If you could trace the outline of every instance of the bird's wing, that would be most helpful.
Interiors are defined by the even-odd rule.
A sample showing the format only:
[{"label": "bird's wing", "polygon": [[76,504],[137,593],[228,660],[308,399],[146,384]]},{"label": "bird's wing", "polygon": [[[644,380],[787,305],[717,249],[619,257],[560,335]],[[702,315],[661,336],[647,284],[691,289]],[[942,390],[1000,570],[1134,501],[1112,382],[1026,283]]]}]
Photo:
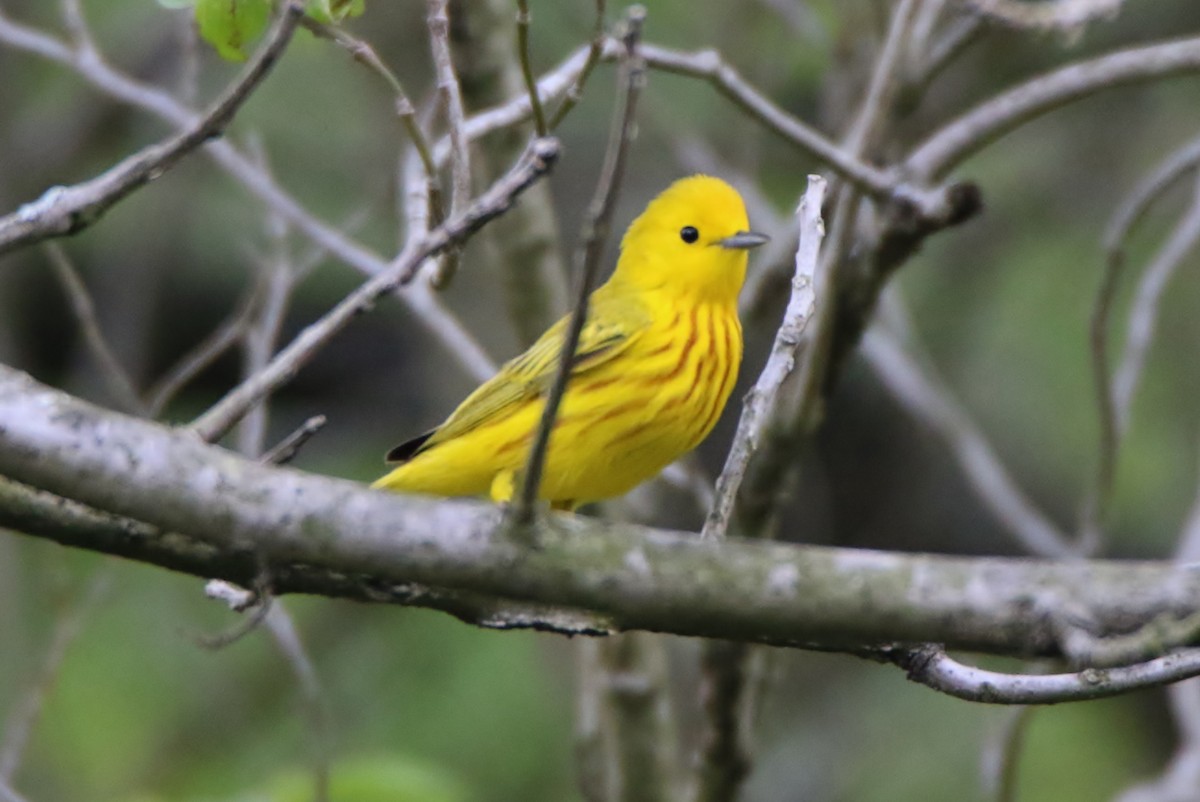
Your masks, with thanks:
[{"label": "bird's wing", "polygon": [[[561,319],[549,329],[526,351],[503,365],[497,374],[469,395],[441,426],[393,449],[388,455],[388,460],[402,462],[439,443],[453,439],[507,414],[522,403],[547,393],[553,381],[570,316]],[[588,318],[582,330],[572,366],[572,379],[608,361],[626,349],[646,327],[650,320],[642,305],[631,300],[593,296]]]}]

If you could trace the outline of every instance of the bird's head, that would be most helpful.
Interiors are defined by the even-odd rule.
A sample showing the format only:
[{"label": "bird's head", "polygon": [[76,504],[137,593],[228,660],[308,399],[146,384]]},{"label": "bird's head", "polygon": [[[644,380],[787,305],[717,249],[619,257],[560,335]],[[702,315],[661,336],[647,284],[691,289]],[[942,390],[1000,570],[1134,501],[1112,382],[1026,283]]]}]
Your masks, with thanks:
[{"label": "bird's head", "polygon": [[695,175],[675,182],[652,201],[647,208],[630,226],[623,239],[614,280],[649,290],[660,290],[686,297],[733,304],[743,284],[748,260],[748,250],[766,242],[767,236],[750,230],[744,202],[736,190],[720,179],[703,175]]}]

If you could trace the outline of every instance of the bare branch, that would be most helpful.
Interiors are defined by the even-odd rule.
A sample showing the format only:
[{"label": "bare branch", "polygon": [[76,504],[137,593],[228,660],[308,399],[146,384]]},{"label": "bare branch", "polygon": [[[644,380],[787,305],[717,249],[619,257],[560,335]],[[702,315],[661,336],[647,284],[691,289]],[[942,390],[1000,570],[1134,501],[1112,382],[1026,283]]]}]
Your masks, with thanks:
[{"label": "bare branch", "polygon": [[149,409],[139,396],[133,381],[109,345],[100,326],[92,298],[78,273],[62,248],[56,243],[47,243],[45,251],[57,280],[64,290],[86,346],[96,361],[101,377],[112,396],[123,411],[144,416],[148,415]]},{"label": "bare branch", "polygon": [[614,798],[620,802],[668,802],[675,799],[678,780],[676,769],[677,738],[668,690],[669,682],[665,645],[661,637],[631,631],[606,640],[600,644],[601,659],[606,671],[604,692],[612,714],[614,757],[619,792]]},{"label": "bare branch", "polygon": [[905,171],[921,180],[937,180],[972,155],[1010,131],[1044,113],[1103,90],[1200,70],[1200,37],[1133,48],[1073,64],[1034,78],[987,100],[943,127],[915,149],[905,161]]},{"label": "bare branch", "polygon": [[980,13],[1012,27],[1040,30],[1060,30],[1074,33],[1090,22],[1100,19],[1111,19],[1117,15],[1125,0],[1051,0],[1039,3],[1030,3],[1017,0],[965,0],[965,5]]},{"label": "bare branch", "polygon": [[622,38],[625,54],[622,64],[622,78],[618,84],[618,95],[600,175],[594,195],[588,209],[577,257],[579,281],[577,294],[560,353],[555,377],[547,395],[538,427],[532,443],[514,512],[514,521],[527,526],[533,519],[549,440],[570,375],[580,335],[587,318],[589,298],[597,276],[604,245],[608,236],[628,150],[636,133],[635,111],[644,80],[644,62],[640,53],[640,36],[646,10],[638,5],[628,8],[625,20],[626,28]]},{"label": "bare branch", "polygon": [[582,97],[583,90],[603,51],[606,39],[604,20],[606,8],[606,0],[595,0],[596,14],[591,44],[588,46],[586,59],[549,123],[549,129],[554,130],[570,112]]},{"label": "bare branch", "polygon": [[997,732],[989,738],[983,754],[983,777],[985,789],[996,802],[1016,802],[1018,766],[1025,747],[1025,738],[1031,721],[1038,708],[1025,706],[1018,706],[1006,709]]},{"label": "bare branch", "polygon": [[96,570],[78,598],[57,617],[49,647],[32,685],[18,701],[6,721],[0,741],[0,786],[12,778],[21,762],[30,735],[41,713],[46,697],[56,680],[63,662],[71,646],[81,631],[85,618],[96,606],[110,586],[111,568],[106,566]]},{"label": "bare branch", "polygon": [[1008,674],[971,667],[953,660],[940,647],[931,646],[888,656],[890,660],[906,670],[910,680],[960,699],[991,704],[1048,704],[1104,698],[1140,689],[1164,685],[1200,675],[1200,649],[1190,649],[1131,666],[1103,669],[1086,669],[1076,673],[1033,675]]},{"label": "bare branch", "polygon": [[1092,370],[1100,422],[1100,437],[1095,481],[1083,505],[1080,526],[1083,542],[1098,543],[1113,491],[1120,445],[1129,424],[1134,396],[1157,324],[1159,302],[1167,284],[1179,266],[1200,240],[1200,174],[1197,175],[1192,204],[1179,221],[1167,241],[1144,272],[1136,290],[1121,358],[1114,378],[1110,373],[1108,351],[1108,328],[1117,287],[1125,261],[1124,240],[1152,200],[1151,191],[1160,192],[1179,175],[1180,170],[1193,169],[1200,156],[1199,140],[1173,154],[1118,210],[1106,233],[1107,253],[1106,266],[1093,310],[1090,328]]},{"label": "bare branch", "polygon": [[250,291],[225,320],[218,324],[215,329],[180,358],[145,394],[149,417],[158,418],[174,397],[197,376],[209,367],[242,339],[258,304],[258,293],[256,288]]},{"label": "bare branch", "polygon": [[983,433],[942,383],[905,351],[895,337],[877,327],[867,332],[862,344],[862,351],[884,386],[905,409],[943,438],[979,499],[1015,542],[1030,553],[1050,557],[1066,558],[1075,554],[1069,538],[1029,500],[1016,484]]},{"label": "bare branch", "polygon": [[530,99],[530,103],[535,123],[535,134],[539,137],[545,137],[549,130],[534,77],[530,60],[529,31],[531,20],[528,4],[528,0],[517,0],[518,9],[517,18],[517,50],[523,78]]},{"label": "bare branch", "polygon": [[424,132],[416,120],[415,108],[396,74],[386,65],[370,44],[350,34],[342,28],[322,23],[307,15],[301,19],[301,24],[315,35],[332,41],[344,49],[358,62],[362,64],[384,80],[394,93],[397,115],[406,131],[412,144],[419,154],[427,176],[432,180],[436,174],[436,167],[433,160],[432,149]]},{"label": "bare branch", "polygon": [[447,13],[448,0],[428,0],[429,11],[427,19],[437,79],[438,90],[441,95],[446,116],[451,146],[451,192],[449,216],[459,215],[471,200],[471,170],[460,84],[454,69],[449,46],[449,21]]},{"label": "bare branch", "polygon": [[[523,196],[522,201],[485,233],[485,246],[497,252],[492,269],[501,279],[508,319],[522,348],[532,344],[561,315],[568,302],[566,275],[560,251],[557,205],[548,183],[541,183]],[[517,98],[530,102],[511,30],[512,0],[484,0],[454,3],[450,11],[459,18],[451,30],[451,43],[467,109],[485,108]],[[513,125],[479,141],[472,153],[477,174],[491,180],[500,169],[511,162],[526,146],[529,138],[522,125]]]},{"label": "bare branch", "polygon": [[54,187],[36,201],[23,205],[15,212],[0,219],[0,254],[44,239],[76,233],[95,222],[113,205],[132,192],[163,174],[180,159],[207,141],[222,134],[242,104],[266,76],[289,42],[303,10],[303,4],[297,0],[286,4],[273,29],[244,72],[206,112],[184,130],[127,158],[95,178],[69,187]]},{"label": "bare branch", "polygon": [[[687,53],[653,45],[644,45],[643,52],[648,68],[704,79],[753,118],[788,141],[827,164],[847,180],[871,196],[886,198],[898,191],[898,183],[885,171],[860,161],[797,118],[784,111],[752,86],[713,49]],[[610,57],[610,50],[606,48],[604,57]]]},{"label": "bare branch", "polygon": [[281,603],[269,606],[266,615],[266,625],[272,637],[298,681],[309,721],[308,733],[313,764],[314,802],[328,802],[330,798],[331,753],[329,715],[323,693],[315,667],[301,641],[292,617]]},{"label": "bare branch", "polygon": [[[147,111],[181,129],[189,129],[199,124],[199,116],[160,89],[139,83],[112,68],[95,53],[77,54],[74,50],[55,38],[11,22],[0,11],[0,43],[42,56],[74,70],[84,79],[115,99]],[[227,173],[312,241],[352,267],[367,275],[374,275],[386,269],[388,262],[307,211],[267,173],[227,141],[215,140],[207,143],[205,150]],[[474,377],[484,380],[494,372],[494,365],[483,349],[427,287],[415,284],[399,296],[421,323],[445,345],[449,353]],[[503,118],[495,115],[482,122],[492,124]],[[563,88],[570,78],[558,76]],[[579,56],[580,65],[584,55],[581,49]]]},{"label": "bare branch", "polygon": [[704,524],[702,538],[724,538],[729,525],[736,497],[751,457],[758,446],[775,406],[776,395],[783,382],[792,371],[803,334],[816,306],[816,277],[820,247],[824,234],[821,212],[826,183],[821,176],[809,175],[807,189],[797,209],[800,233],[791,292],[781,325],[776,334],[769,357],[754,387],[747,396],[730,451],[716,486],[716,501],[710,510]]},{"label": "bare branch", "polygon": [[1125,346],[1113,381],[1114,409],[1119,432],[1127,427],[1134,394],[1139,382],[1149,347],[1154,335],[1158,317],[1158,306],[1167,284],[1183,260],[1192,252],[1200,238],[1200,175],[1198,175],[1191,205],[1179,222],[1164,246],[1145,270],[1136,290],[1132,308],[1130,312]]},{"label": "bare branch", "polygon": [[574,745],[577,786],[586,802],[612,802],[619,780],[616,763],[612,758],[611,728],[605,718],[604,693],[605,672],[601,660],[601,642],[595,639],[584,639],[576,642],[575,651],[578,664]]},{"label": "bare branch", "polygon": [[267,452],[263,454],[261,458],[264,463],[283,465],[291,462],[302,447],[313,437],[323,429],[327,422],[326,415],[316,415],[305,420],[303,424]]},{"label": "bare branch", "polygon": [[[596,632],[587,622],[600,620],[605,629],[643,629],[695,636],[852,650],[882,643],[942,642],[952,648],[1033,656],[1062,654],[1056,611],[1067,603],[1096,637],[1131,632],[1165,615],[1183,619],[1200,607],[1200,574],[1191,566],[1122,561],[1054,561],[966,558],[811,547],[745,540],[701,541],[693,535],[567,515],[537,526],[538,549],[513,541],[501,509],[477,502],[433,500],[368,490],[360,484],[261,465],[204,443],[189,433],[107,411],[52,390],[11,369],[0,367],[0,475],[0,524],[70,545],[124,556],[247,586],[266,565],[276,593],[307,592],[381,602],[424,604],[432,591],[441,610],[473,609],[481,626],[535,626],[551,631]],[[489,600],[508,604],[508,618],[486,616]],[[71,506],[64,498],[110,513],[108,517]],[[23,490],[13,482],[39,487],[61,499]],[[110,514],[145,522],[131,526]]]},{"label": "bare branch", "polygon": [[506,176],[496,182],[462,213],[447,221],[408,247],[388,268],[361,285],[320,319],[306,327],[260,371],[236,388],[191,424],[190,429],[205,440],[214,441],[222,436],[258,401],[284,384],[335,335],[359,315],[371,308],[378,299],[414,278],[419,267],[426,258],[466,239],[480,227],[505,211],[519,194],[549,170],[557,157],[560,145],[554,139],[539,139],[530,144],[530,148]]}]

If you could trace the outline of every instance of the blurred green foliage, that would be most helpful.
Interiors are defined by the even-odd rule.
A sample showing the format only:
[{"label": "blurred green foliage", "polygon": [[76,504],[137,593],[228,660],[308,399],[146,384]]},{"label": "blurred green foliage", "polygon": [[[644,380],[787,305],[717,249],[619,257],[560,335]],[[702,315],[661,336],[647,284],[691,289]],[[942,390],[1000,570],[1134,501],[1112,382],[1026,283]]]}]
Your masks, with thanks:
[{"label": "blurred green foliage", "polygon": [[[983,217],[931,239],[898,278],[928,353],[1032,497],[1069,529],[1093,472],[1097,434],[1086,329],[1103,262],[1100,235],[1116,204],[1158,159],[1200,132],[1195,76],[1183,78],[1106,92],[1027,125],[970,160],[957,174],[980,183],[987,203]],[[99,572],[108,572],[107,589],[88,610],[51,688],[14,784],[33,802],[286,801],[306,799],[312,739],[303,697],[286,661],[261,631],[216,653],[197,647],[194,636],[230,627],[234,617],[203,597],[201,581],[0,534],[0,717],[16,709],[37,677],[56,625]],[[287,599],[325,690],[336,802],[418,799],[430,801],[575,800],[571,745],[573,643],[544,635],[483,632],[436,614],[315,599]],[[980,755],[1005,713],[936,696],[889,669],[840,657],[778,652],[780,681],[771,700],[748,800],[981,800]],[[98,226],[64,244],[95,297],[105,331],[135,379],[145,387],[227,314],[273,243],[261,204],[199,154],[114,208]],[[1012,553],[1015,547],[979,504],[939,441],[901,412],[861,364],[851,364],[819,436],[806,454],[784,533],[795,539],[851,545],[977,553]],[[402,139],[386,87],[338,49],[303,32],[228,133],[242,147],[257,141],[281,184],[309,209],[386,255],[398,246],[395,167]],[[382,303],[320,354],[272,403],[272,440],[319,411],[331,424],[300,456],[301,469],[367,480],[379,473],[385,448],[439,420],[473,383],[397,303]],[[856,107],[863,65],[885,26],[888,4],[869,0],[698,4],[648,1],[647,40],[688,50],[714,47],[780,106],[836,134]],[[1195,254],[1171,285],[1121,461],[1108,552],[1114,556],[1167,557],[1195,492],[1200,288]],[[60,66],[0,46],[0,213],[38,196],[46,187],[87,178],[166,132],[162,123],[106,97]],[[679,76],[650,74],[617,228],[685,167],[677,143],[680,131],[706,142],[724,160],[712,170],[753,180],[785,215],[816,164],[742,115],[708,86]],[[1123,699],[1040,710],[1031,721],[1019,783],[1021,802],[1095,802],[1159,768],[1173,745],[1160,694],[1148,691]],[[896,153],[995,91],[1070,60],[1200,30],[1200,8],[1191,0],[1132,3],[1072,38],[994,27],[943,74],[897,127]],[[0,263],[0,360],[99,403],[110,403],[41,254],[34,248]],[[85,4],[93,34],[114,66],[185,97],[211,98],[239,69],[196,41],[191,9],[171,11],[147,0]],[[611,106],[612,72],[602,65],[562,129],[566,155],[551,180],[569,253],[595,177]],[[423,4],[375,1],[348,28],[371,43],[421,104],[432,85]],[[515,348],[486,236],[472,241],[445,301],[499,360]],[[533,0],[533,62],[542,71],[588,40],[592,3]],[[362,278],[327,259],[300,285],[285,324],[285,337],[317,317]],[[1186,202],[1181,189],[1164,197],[1133,241],[1113,331],[1121,331],[1136,272],[1158,248]],[[232,355],[213,366],[167,413],[184,422],[236,381],[240,362]],[[8,0],[4,12],[29,25],[61,32],[54,3]],[[746,384],[760,366],[774,317],[747,320]],[[731,414],[701,451],[708,470],[717,470],[735,418]],[[681,669],[676,690],[681,704],[694,705],[696,679]],[[682,502],[663,519],[695,527],[699,513]],[[675,643],[676,662],[684,667],[696,644]],[[287,247],[301,261],[311,247],[294,235]]]}]

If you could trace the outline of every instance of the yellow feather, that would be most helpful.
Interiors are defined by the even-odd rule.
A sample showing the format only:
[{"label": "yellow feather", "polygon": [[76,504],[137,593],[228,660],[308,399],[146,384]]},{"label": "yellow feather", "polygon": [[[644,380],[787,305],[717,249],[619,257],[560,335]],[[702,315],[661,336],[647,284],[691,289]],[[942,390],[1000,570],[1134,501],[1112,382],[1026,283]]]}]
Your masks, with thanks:
[{"label": "yellow feather", "polygon": [[[735,190],[715,177],[695,176],[677,181],[655,199],[627,230],[613,277],[593,293],[568,385],[550,441],[540,496],[563,508],[623,494],[699,444],[714,426],[734,386],[742,353],[741,327],[737,317],[737,297],[745,277],[748,250],[767,239],[750,231],[743,201]],[[565,317],[470,395],[437,430],[393,449],[389,457],[402,463],[372,485],[389,490],[451,496],[487,494],[499,502],[510,498],[524,465],[555,370],[567,323]]]}]

